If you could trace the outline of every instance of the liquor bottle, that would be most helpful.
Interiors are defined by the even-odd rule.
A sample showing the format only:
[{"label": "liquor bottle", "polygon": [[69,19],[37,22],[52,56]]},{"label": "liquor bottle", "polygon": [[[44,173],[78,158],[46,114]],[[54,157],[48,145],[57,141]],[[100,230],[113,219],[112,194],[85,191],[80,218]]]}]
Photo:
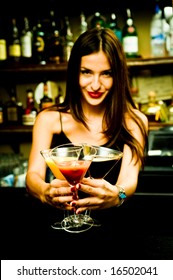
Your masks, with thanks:
[{"label": "liquor bottle", "polygon": [[54,100],[50,97],[49,96],[48,86],[47,82],[44,82],[43,91],[43,96],[40,101],[40,108],[41,110],[51,106],[54,104],[53,101]]},{"label": "liquor bottle", "polygon": [[47,61],[51,63],[55,63],[58,64],[61,62],[62,62],[63,52],[62,40],[60,34],[60,29],[55,19],[54,11],[52,9],[50,12],[50,20],[49,29],[47,34],[46,43],[46,51]]},{"label": "liquor bottle", "polygon": [[10,98],[4,105],[4,121],[8,124],[15,124],[17,125],[22,124],[23,106],[23,104],[22,103],[17,101],[15,89],[13,86],[10,91]]},{"label": "liquor bottle", "polygon": [[21,39],[20,37],[21,43],[21,58],[22,62],[27,64],[32,62],[32,32],[30,28],[29,21],[27,17],[24,17],[23,22],[23,29],[21,33]]},{"label": "liquor bottle", "polygon": [[90,28],[102,28],[106,27],[106,19],[102,16],[100,12],[97,11],[92,17],[90,21]]},{"label": "liquor bottle", "polygon": [[0,66],[5,66],[5,65],[7,61],[7,43],[6,39],[5,30],[3,29],[3,25],[4,26],[2,22],[0,24]]},{"label": "liquor bottle", "polygon": [[117,18],[116,14],[114,13],[112,13],[110,17],[109,27],[112,31],[113,29],[113,31],[119,40],[121,43],[122,41],[122,31],[118,25]]},{"label": "liquor bottle", "polygon": [[69,19],[66,15],[65,19],[65,23],[62,33],[63,31],[63,60],[64,62],[68,61],[71,53],[72,48],[74,44],[74,40],[73,35],[70,24]]},{"label": "liquor bottle", "polygon": [[35,107],[34,94],[33,90],[29,88],[28,90],[27,88],[26,94],[27,92],[26,103],[26,107],[24,111],[24,113],[22,117],[22,121],[23,125],[33,125],[35,121],[37,114],[37,108]]},{"label": "liquor bottle", "polygon": [[41,19],[38,18],[36,24],[33,29],[33,42],[32,47],[33,61],[36,65],[37,64],[45,65],[47,61],[46,60],[45,44],[46,38],[45,31],[42,24]]},{"label": "liquor bottle", "polygon": [[87,31],[88,27],[88,24],[86,20],[85,14],[82,12],[81,11],[80,18],[80,34],[85,33],[83,32]]},{"label": "liquor bottle", "polygon": [[133,18],[131,14],[131,10],[130,9],[126,9],[126,22],[122,30],[122,42],[123,48],[127,58],[133,58],[138,57],[138,35],[136,27],[135,27]]},{"label": "liquor bottle", "polygon": [[154,91],[150,91],[148,94],[148,103],[143,105],[141,108],[141,110],[147,117],[150,122],[163,122],[167,121],[167,111],[165,106],[163,102],[164,101],[158,102],[157,103],[156,96],[156,92]]},{"label": "liquor bottle", "polygon": [[12,18],[12,19],[9,32],[8,41],[8,56],[9,62],[13,64],[14,63],[19,63],[21,59],[21,45],[20,41],[19,30],[17,25],[16,18]]},{"label": "liquor bottle", "polygon": [[157,0],[156,1],[155,8],[153,17],[152,18],[150,25],[150,38],[151,52],[151,56],[154,57],[162,57],[166,55],[166,40],[163,28],[163,12],[159,5],[159,1]]}]

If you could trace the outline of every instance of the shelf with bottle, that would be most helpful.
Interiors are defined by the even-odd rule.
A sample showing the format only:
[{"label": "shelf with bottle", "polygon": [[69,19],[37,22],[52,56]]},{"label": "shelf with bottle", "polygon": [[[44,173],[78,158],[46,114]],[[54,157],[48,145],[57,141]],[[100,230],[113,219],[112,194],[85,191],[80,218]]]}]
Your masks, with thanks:
[{"label": "shelf with bottle", "polygon": [[[26,74],[34,72],[34,74],[36,73],[53,72],[61,72],[66,73],[67,69],[67,62],[63,62],[59,64],[55,64],[49,63],[45,65],[29,64],[31,65],[20,65],[16,66],[14,65],[10,66],[0,67],[0,74],[5,74],[5,75],[17,73],[24,73]],[[130,69],[135,68],[139,68],[139,70],[143,68],[148,68],[152,67],[165,66],[173,65],[173,56],[167,56],[165,57],[155,57],[141,58],[143,57],[135,58],[127,58],[127,64]]]}]

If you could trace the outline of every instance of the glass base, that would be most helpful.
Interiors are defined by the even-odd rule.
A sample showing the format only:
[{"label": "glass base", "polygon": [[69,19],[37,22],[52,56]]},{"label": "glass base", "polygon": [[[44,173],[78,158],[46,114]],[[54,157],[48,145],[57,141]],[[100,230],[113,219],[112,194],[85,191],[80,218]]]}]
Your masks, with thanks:
[{"label": "glass base", "polygon": [[59,221],[55,222],[52,224],[51,223],[51,228],[61,230],[63,229],[61,224],[62,222],[63,221],[57,222]]},{"label": "glass base", "polygon": [[94,224],[92,225],[96,227],[100,227],[102,225],[101,222],[95,219],[93,219]]},{"label": "glass base", "polygon": [[77,233],[84,232],[88,230],[94,225],[94,221],[93,220],[90,216],[82,214],[77,214],[79,215],[71,215],[63,219],[61,223],[62,229],[63,229],[68,232],[73,233]]},{"label": "glass base", "polygon": [[81,232],[85,231],[89,229],[93,226],[96,227],[100,227],[101,225],[101,223],[97,220],[90,217],[89,215],[85,214],[79,214],[77,217],[77,219],[75,223],[74,221],[74,217],[76,217],[75,215],[71,215],[65,218],[61,221],[57,221],[52,224],[51,223],[51,228],[58,230],[65,230],[69,232]]}]

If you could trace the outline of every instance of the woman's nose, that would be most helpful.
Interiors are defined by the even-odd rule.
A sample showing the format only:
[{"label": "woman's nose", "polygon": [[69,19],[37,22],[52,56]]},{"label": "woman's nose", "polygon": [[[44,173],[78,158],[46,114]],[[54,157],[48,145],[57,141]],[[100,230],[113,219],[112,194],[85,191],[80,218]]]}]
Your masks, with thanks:
[{"label": "woman's nose", "polygon": [[92,81],[91,86],[93,90],[94,91],[98,91],[100,88],[101,84],[98,76],[94,76]]}]

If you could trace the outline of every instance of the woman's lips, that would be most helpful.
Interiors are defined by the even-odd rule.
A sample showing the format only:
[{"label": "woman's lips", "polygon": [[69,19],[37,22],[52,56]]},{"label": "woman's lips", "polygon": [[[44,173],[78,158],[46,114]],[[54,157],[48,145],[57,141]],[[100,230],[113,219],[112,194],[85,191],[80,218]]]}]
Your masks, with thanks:
[{"label": "woman's lips", "polygon": [[100,98],[103,93],[101,92],[88,92],[89,96],[92,98]]}]

